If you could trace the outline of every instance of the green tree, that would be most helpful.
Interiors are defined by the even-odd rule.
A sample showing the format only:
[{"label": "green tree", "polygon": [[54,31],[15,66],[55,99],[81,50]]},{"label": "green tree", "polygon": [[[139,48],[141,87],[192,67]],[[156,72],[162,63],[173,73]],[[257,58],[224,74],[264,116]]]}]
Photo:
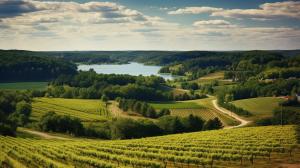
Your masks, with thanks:
[{"label": "green tree", "polygon": [[208,120],[204,125],[203,130],[212,130],[219,129],[223,128],[222,122],[219,120],[220,119],[216,117],[216,118]]},{"label": "green tree", "polygon": [[20,101],[22,102],[18,102],[16,106],[16,113],[23,114],[28,117],[30,116],[32,109],[31,105],[28,103],[24,101]]},{"label": "green tree", "polygon": [[156,112],[154,108],[150,106],[148,106],[146,114],[147,117],[152,118],[156,118]]}]

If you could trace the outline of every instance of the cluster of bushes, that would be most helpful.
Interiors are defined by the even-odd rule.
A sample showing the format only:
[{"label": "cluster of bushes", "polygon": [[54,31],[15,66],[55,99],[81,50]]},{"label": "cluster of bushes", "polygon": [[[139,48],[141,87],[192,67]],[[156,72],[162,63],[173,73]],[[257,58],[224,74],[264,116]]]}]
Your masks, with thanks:
[{"label": "cluster of bushes", "polygon": [[106,139],[110,139],[110,128],[107,122],[104,122],[100,124],[96,125],[92,123],[88,125],[84,126],[79,118],[75,117],[71,117],[67,115],[59,115],[54,112],[49,112],[45,114],[44,114],[36,125],[39,130],[47,132],[52,132],[65,133],[69,134],[73,136],[77,136],[92,137]]},{"label": "cluster of bushes", "polygon": [[79,118],[73,118],[69,116],[63,115],[58,115],[54,112],[49,112],[44,115],[41,118],[38,124],[39,129],[43,131],[49,132],[53,132],[66,133],[77,136],[81,136],[84,135],[84,128]]},{"label": "cluster of bushes", "polygon": [[31,114],[31,99],[28,93],[16,91],[1,91],[0,89],[0,134],[3,135],[9,135],[14,136],[16,131],[17,126],[23,126],[28,123],[30,114]]},{"label": "cluster of bushes", "polygon": [[206,98],[207,96],[203,94],[199,95],[201,94],[194,94],[194,92],[190,92],[193,94],[183,93],[185,94],[179,94],[174,96],[174,100],[178,101],[191,100],[197,99]]},{"label": "cluster of bushes", "polygon": [[135,112],[140,114],[145,117],[154,118],[158,118],[165,115],[170,115],[170,110],[168,109],[162,109],[158,112],[150,105],[148,103],[132,99],[116,98],[118,99],[116,99],[119,104],[118,107],[124,111],[126,112],[129,111]]},{"label": "cluster of bushes", "polygon": [[288,124],[296,125],[300,125],[300,112],[288,109],[282,108],[276,108],[273,112],[273,116],[269,118],[265,118],[261,119],[256,122],[257,125],[282,125],[290,125]]},{"label": "cluster of bushes", "polygon": [[189,90],[198,90],[199,89],[199,85],[195,82],[185,82],[181,83],[181,88]]}]

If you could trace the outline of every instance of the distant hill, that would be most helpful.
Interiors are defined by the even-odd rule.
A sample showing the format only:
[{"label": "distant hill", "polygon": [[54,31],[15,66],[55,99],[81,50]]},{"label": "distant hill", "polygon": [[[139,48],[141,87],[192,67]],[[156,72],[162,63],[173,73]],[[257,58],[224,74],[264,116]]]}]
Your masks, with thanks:
[{"label": "distant hill", "polygon": [[77,68],[75,64],[56,58],[46,57],[42,57],[45,55],[35,52],[27,51],[23,51],[7,50],[9,51],[2,50],[0,53],[0,77],[1,75],[0,81],[42,81],[52,79],[62,74],[73,74],[77,73]]}]

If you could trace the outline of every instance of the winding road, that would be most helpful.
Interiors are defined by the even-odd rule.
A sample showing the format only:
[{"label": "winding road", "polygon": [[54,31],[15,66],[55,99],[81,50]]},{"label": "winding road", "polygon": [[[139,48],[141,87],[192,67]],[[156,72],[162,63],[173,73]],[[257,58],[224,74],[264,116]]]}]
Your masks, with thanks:
[{"label": "winding road", "polygon": [[230,111],[226,109],[221,107],[217,104],[217,100],[212,100],[212,101],[214,108],[215,108],[219,111],[232,117],[238,121],[240,122],[240,124],[235,126],[224,127],[226,128],[224,129],[228,129],[242,127],[252,122],[247,120],[246,120],[242,118],[233,112]]}]

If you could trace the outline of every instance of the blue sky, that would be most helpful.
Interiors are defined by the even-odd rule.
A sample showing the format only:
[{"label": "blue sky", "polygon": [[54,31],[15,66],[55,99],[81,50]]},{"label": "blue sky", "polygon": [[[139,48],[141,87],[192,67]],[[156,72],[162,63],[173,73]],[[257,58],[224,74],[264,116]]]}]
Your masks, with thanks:
[{"label": "blue sky", "polygon": [[59,1],[51,0],[45,1],[23,0],[1,0],[0,5],[0,49],[52,50],[223,50],[284,49],[295,49],[300,48],[300,1],[266,0],[253,0],[249,1],[237,0],[126,0],[97,0],[91,1],[87,0]]}]

